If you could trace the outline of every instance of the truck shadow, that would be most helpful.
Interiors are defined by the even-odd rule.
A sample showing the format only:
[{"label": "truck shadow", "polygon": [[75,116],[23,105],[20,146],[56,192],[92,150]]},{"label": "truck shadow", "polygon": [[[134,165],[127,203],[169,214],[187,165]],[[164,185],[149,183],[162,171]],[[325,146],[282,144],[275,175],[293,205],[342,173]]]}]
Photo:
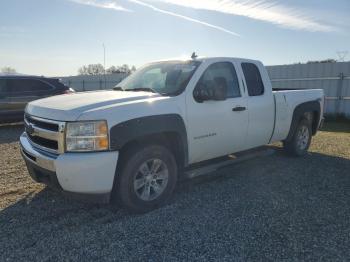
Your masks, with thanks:
[{"label": "truck shadow", "polygon": [[[138,241],[148,242],[152,234],[166,236],[164,232],[172,233],[176,236],[186,231],[189,238],[207,239],[201,232],[197,234],[189,233],[192,229],[190,225],[183,224],[185,217],[189,217],[207,227],[207,234],[232,234],[224,231],[233,228],[232,236],[237,233],[241,241],[256,241],[263,239],[267,242],[254,247],[258,249],[279,241],[288,241],[295,244],[308,246],[318,241],[322,242],[325,234],[330,242],[341,237],[348,237],[342,228],[349,228],[350,204],[350,159],[315,153],[311,153],[303,158],[288,158],[279,147],[273,147],[277,152],[272,156],[262,157],[219,170],[212,175],[182,181],[178,186],[170,204],[157,210],[141,215],[134,215],[109,205],[91,205],[72,200],[47,188],[35,194],[29,193],[17,202],[0,211],[0,252],[7,249],[18,250],[26,250],[54,239],[58,243],[66,241],[79,249],[74,239],[88,234],[92,235],[92,239],[84,241],[84,245],[94,247],[95,241],[104,231],[106,235],[112,234],[120,241],[131,244],[127,236],[135,236],[135,230],[144,229],[143,235],[137,237]],[[287,253],[295,247],[286,243]],[[152,220],[168,222],[155,224]],[[43,237],[44,241],[38,239],[38,236]],[[151,242],[150,247],[156,244]],[[277,236],[274,232],[279,232]],[[253,234],[256,238],[252,239]]]},{"label": "truck shadow", "polygon": [[9,143],[15,142],[20,140],[19,139],[20,135],[24,132],[24,128],[23,123],[18,123],[14,124],[1,124],[0,127],[0,144]]}]

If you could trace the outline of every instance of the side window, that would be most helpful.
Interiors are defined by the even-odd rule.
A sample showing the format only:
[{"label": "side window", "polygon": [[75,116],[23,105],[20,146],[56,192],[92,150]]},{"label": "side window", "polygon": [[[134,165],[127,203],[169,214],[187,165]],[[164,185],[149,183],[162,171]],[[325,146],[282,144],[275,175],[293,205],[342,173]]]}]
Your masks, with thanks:
[{"label": "side window", "polygon": [[196,86],[196,87],[201,86],[205,88],[214,88],[219,85],[227,85],[227,89],[226,98],[241,97],[237,75],[234,67],[232,63],[228,62],[219,62],[211,65],[207,68],[201,77]]},{"label": "side window", "polygon": [[33,79],[14,79],[12,80],[11,81],[11,91],[14,93],[33,92],[49,91],[49,90],[53,89],[51,86],[41,81]]},{"label": "side window", "polygon": [[242,63],[241,65],[247,85],[248,92],[249,96],[258,96],[263,95],[264,91],[264,87],[262,79],[258,68],[255,64],[251,63]]}]

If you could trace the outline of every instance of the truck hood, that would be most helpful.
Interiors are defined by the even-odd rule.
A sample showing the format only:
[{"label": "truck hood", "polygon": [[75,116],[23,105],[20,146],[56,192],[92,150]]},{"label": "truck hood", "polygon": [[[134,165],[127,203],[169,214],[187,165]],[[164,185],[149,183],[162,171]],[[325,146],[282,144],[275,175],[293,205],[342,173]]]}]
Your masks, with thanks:
[{"label": "truck hood", "polygon": [[29,103],[26,108],[26,113],[38,117],[62,121],[76,121],[82,113],[92,110],[97,110],[100,108],[104,108],[112,105],[127,104],[140,101],[152,100],[162,96],[154,93],[146,92],[118,91],[110,91],[97,91],[60,95],[34,101]]}]

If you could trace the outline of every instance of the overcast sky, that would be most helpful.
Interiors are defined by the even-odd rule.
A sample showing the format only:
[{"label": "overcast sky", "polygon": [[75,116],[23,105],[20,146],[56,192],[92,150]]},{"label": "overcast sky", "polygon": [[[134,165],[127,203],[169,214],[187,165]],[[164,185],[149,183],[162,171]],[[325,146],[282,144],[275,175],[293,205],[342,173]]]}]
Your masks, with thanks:
[{"label": "overcast sky", "polygon": [[350,50],[350,0],[277,0],[273,1],[255,0],[0,0],[0,67],[10,66],[22,73],[53,76],[75,75],[80,66],[92,63],[103,63],[103,42],[106,47],[106,66],[126,64],[139,66],[149,61],[168,58],[189,57],[193,50],[201,56],[229,56],[259,59],[268,65],[293,63],[332,58],[337,59],[337,51]]}]

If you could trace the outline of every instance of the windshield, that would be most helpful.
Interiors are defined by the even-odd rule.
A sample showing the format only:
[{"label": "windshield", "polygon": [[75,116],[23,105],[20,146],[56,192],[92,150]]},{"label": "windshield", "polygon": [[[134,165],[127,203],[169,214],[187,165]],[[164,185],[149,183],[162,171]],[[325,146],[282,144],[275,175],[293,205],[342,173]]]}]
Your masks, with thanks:
[{"label": "windshield", "polygon": [[200,63],[199,61],[170,61],[166,62],[160,62],[147,65],[138,70],[116,86],[126,91],[146,91],[155,92],[159,93],[163,95],[177,95],[181,93],[186,87],[188,83],[195,71],[198,67]]}]

